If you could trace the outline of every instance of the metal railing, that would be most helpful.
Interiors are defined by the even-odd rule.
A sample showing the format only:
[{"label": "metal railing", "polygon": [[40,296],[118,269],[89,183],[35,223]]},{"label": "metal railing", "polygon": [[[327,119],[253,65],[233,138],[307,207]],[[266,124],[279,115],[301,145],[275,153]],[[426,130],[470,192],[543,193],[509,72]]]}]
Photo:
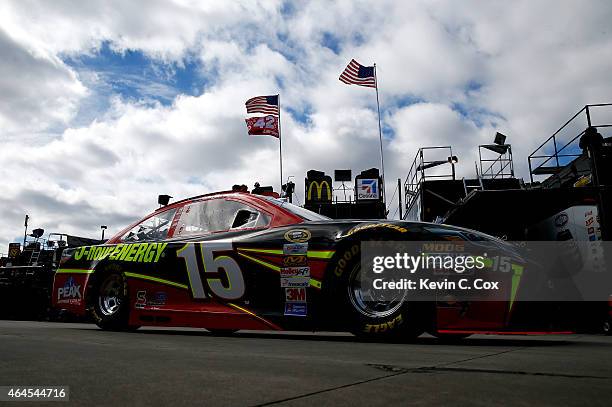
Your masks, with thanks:
[{"label": "metal railing", "polygon": [[[561,168],[580,156],[582,153],[578,146],[579,140],[587,127],[604,128],[612,127],[612,122],[606,123],[597,123],[597,121],[592,120],[593,108],[608,107],[612,107],[612,103],[604,103],[600,104],[592,104],[586,105],[573,116],[528,156],[528,160],[531,182],[534,183],[534,175],[552,175],[557,173]],[[578,134],[565,141],[562,132],[571,125],[581,125],[574,121],[579,118],[584,113],[586,121],[582,126],[583,130]]]},{"label": "metal railing", "polygon": [[[479,148],[480,173],[480,177],[493,179],[500,178],[514,178],[514,171],[512,151],[511,145],[507,144],[508,145],[480,145]],[[496,158],[483,158],[483,150],[487,150],[492,152],[489,147],[505,148],[505,152],[500,153]],[[487,168],[483,168],[486,164],[490,164]]]},{"label": "metal railing", "polygon": [[[426,169],[431,168],[453,156],[452,150],[452,146],[435,146],[433,147],[424,147],[419,149],[414,159],[404,183],[405,205],[405,215],[407,215],[412,207],[419,197],[422,182],[428,179],[455,179],[454,163],[452,166],[450,174],[444,172],[440,173],[425,173]],[[432,155],[437,156],[435,160],[430,158]]]}]

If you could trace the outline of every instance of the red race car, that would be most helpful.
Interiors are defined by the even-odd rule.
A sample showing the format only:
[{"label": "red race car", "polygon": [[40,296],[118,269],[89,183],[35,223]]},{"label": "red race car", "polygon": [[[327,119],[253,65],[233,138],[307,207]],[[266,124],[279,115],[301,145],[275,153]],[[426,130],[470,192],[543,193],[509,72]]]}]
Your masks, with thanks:
[{"label": "red race car", "polygon": [[269,330],[326,330],[349,331],[359,335],[415,337],[425,331],[441,336],[463,336],[473,332],[516,331],[511,322],[512,300],[471,303],[455,301],[411,303],[407,301],[378,301],[358,284],[361,270],[361,242],[372,240],[412,240],[495,241],[492,237],[461,228],[416,222],[384,221],[333,220],[278,199],[246,192],[229,191],[194,197],[164,206],[118,233],[102,245],[81,247],[65,251],[60,267],[56,272],[52,296],[53,305],[79,315],[90,313],[100,328],[114,330],[130,330],[144,325],[201,327],[213,331],[229,332],[242,329]]}]

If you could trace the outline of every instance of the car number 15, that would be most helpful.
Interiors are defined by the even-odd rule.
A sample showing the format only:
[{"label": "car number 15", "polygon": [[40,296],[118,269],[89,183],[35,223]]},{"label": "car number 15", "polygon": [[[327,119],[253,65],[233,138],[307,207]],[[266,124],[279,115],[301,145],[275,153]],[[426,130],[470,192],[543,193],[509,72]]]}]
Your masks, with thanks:
[{"label": "car number 15", "polygon": [[[241,298],[245,292],[245,285],[243,275],[237,262],[232,258],[228,256],[222,255],[215,257],[215,253],[220,252],[225,252],[233,250],[231,242],[212,242],[210,243],[189,243],[177,251],[177,257],[184,258],[192,294],[194,299],[203,299],[210,298],[203,285],[206,284],[210,292],[215,296],[225,300],[235,300]],[[226,288],[220,277],[220,273],[225,273],[226,279],[228,283]]]}]

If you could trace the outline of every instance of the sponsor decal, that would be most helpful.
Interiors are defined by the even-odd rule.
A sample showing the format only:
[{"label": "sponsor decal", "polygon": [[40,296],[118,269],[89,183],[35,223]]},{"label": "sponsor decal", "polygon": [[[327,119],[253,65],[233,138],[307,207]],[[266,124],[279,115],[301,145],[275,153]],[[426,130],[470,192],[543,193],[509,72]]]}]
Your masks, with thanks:
[{"label": "sponsor decal", "polygon": [[80,285],[76,284],[73,277],[69,277],[66,281],[63,287],[58,287],[57,300],[57,304],[80,304],[82,299],[81,289]]},{"label": "sponsor decal", "polygon": [[379,199],[379,188],[377,179],[357,179],[357,199]]},{"label": "sponsor decal", "polygon": [[284,315],[287,316],[307,316],[307,303],[286,303],[285,306],[285,310]]},{"label": "sponsor decal", "polygon": [[167,294],[164,292],[156,292],[151,296],[147,296],[146,290],[137,291],[136,297],[135,308],[139,309],[143,309],[147,306],[152,307],[156,307],[165,305],[167,301]]},{"label": "sponsor decal", "polygon": [[286,255],[307,255],[308,247],[308,243],[294,243],[290,244],[284,244],[283,249],[283,254]]},{"label": "sponsor decal", "polygon": [[282,288],[298,288],[302,287],[304,288],[308,287],[310,282],[310,278],[308,277],[289,277],[285,278],[280,278],[280,283]]},{"label": "sponsor decal", "polygon": [[153,297],[149,299],[148,304],[151,306],[162,306],[166,304],[167,300],[167,293],[163,292],[157,292],[155,293],[154,293]]},{"label": "sponsor decal", "polygon": [[564,212],[557,215],[554,220],[555,226],[560,228],[561,227],[565,226],[568,222],[569,218],[567,214]]},{"label": "sponsor decal", "polygon": [[142,290],[137,292],[136,297],[135,308],[139,309],[143,309],[147,305],[146,290]]},{"label": "sponsor decal", "polygon": [[384,223],[374,223],[370,224],[366,224],[357,226],[349,231],[346,236],[349,236],[355,233],[359,232],[363,230],[378,228],[384,228],[393,230],[402,233],[406,233],[408,230],[405,228],[394,224]]},{"label": "sponsor decal", "polygon": [[302,277],[310,277],[310,268],[308,267],[287,267],[285,268],[281,268],[280,270],[280,274],[281,278]]},{"label": "sponsor decal", "polygon": [[282,266],[285,267],[290,267],[307,266],[308,264],[308,260],[307,255],[288,255],[282,258]]},{"label": "sponsor decal", "polygon": [[99,261],[107,258],[113,260],[129,262],[152,263],[157,263],[169,243],[135,243],[133,244],[118,244],[114,246],[85,246],[81,247],[75,251],[74,256],[75,260]]},{"label": "sponsor decal", "polygon": [[286,302],[306,302],[306,288],[285,288],[285,298]]},{"label": "sponsor decal", "polygon": [[312,237],[311,232],[305,229],[295,229],[287,231],[284,235],[285,239],[290,242],[297,243],[303,243],[308,241]]},{"label": "sponsor decal", "polygon": [[402,315],[401,314],[390,320],[380,324],[365,324],[363,331],[367,333],[371,333],[384,332],[391,330],[403,323]]}]

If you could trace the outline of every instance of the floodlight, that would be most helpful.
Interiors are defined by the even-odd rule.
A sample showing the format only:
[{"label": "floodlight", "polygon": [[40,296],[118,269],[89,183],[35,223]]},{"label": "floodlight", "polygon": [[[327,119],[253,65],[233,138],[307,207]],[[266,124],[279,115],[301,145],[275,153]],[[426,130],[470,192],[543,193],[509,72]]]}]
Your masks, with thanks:
[{"label": "floodlight", "polygon": [[499,132],[496,132],[494,140],[494,144],[500,145],[504,145],[507,137],[503,134]]},{"label": "floodlight", "polygon": [[168,205],[169,202],[172,197],[173,196],[163,194],[162,195],[158,195],[158,204],[164,206]]}]

